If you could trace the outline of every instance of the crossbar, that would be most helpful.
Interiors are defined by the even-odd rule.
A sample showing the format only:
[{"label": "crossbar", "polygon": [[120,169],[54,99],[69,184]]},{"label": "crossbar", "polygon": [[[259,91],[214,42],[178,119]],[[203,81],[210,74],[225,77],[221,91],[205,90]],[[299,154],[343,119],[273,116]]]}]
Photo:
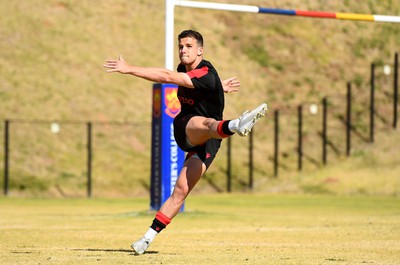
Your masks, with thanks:
[{"label": "crossbar", "polygon": [[394,23],[400,23],[400,16],[390,16],[382,15],[364,14],[344,13],[314,11],[296,10],[261,7],[250,5],[246,5],[230,4],[209,2],[181,0],[166,0],[166,21],[165,25],[166,29],[165,58],[165,65],[168,70],[173,70],[174,65],[173,61],[174,47],[173,43],[174,39],[173,37],[174,27],[174,10],[175,6],[194,8],[241,12],[268,14],[279,15],[296,16],[316,18],[323,18],[346,20]]}]

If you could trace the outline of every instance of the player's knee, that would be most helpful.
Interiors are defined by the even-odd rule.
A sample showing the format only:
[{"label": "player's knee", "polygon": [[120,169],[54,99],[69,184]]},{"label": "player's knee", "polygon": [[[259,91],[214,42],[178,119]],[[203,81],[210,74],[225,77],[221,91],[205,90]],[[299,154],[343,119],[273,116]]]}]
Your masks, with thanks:
[{"label": "player's knee", "polygon": [[209,129],[211,129],[213,125],[216,121],[215,119],[211,118],[206,118],[203,123],[203,125]]},{"label": "player's knee", "polygon": [[180,184],[176,185],[174,189],[173,194],[175,198],[175,199],[180,200],[185,200],[189,193],[189,187],[184,185],[178,185]]}]

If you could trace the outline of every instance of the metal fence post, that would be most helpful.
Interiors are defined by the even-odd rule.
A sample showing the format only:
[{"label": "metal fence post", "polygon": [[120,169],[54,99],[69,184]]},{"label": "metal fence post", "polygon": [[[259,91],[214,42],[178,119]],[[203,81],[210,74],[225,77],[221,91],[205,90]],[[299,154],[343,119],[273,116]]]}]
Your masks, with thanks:
[{"label": "metal fence post", "polygon": [[227,140],[227,192],[231,192],[231,177],[232,179],[231,170],[231,137],[228,137]]},{"label": "metal fence post", "polygon": [[253,189],[253,141],[254,127],[250,133],[249,138],[249,188],[252,189]]},{"label": "metal fence post", "polygon": [[370,94],[370,142],[373,143],[374,141],[374,128],[375,108],[375,65],[373,62],[371,65],[371,68],[370,91],[371,89]]},{"label": "metal fence post", "polygon": [[9,120],[5,120],[5,124],[4,145],[4,195],[6,196],[8,195],[9,183],[9,128],[10,122]]},{"label": "metal fence post", "polygon": [[89,122],[87,124],[87,196],[89,199],[92,195],[92,124],[93,123]]},{"label": "metal fence post", "polygon": [[349,156],[351,152],[351,125],[352,127],[351,118],[351,84],[349,81],[347,84],[347,110],[346,115],[347,113],[346,124],[346,155]]},{"label": "metal fence post", "polygon": [[327,141],[328,143],[327,136],[327,107],[328,109],[327,99],[325,96],[322,101],[323,108],[322,125],[322,160],[324,165],[328,164],[327,163]]},{"label": "metal fence post", "polygon": [[393,123],[393,128],[397,128],[397,119],[398,101],[398,54],[396,51],[395,55],[394,70],[394,104],[393,102],[394,106]]},{"label": "metal fence post", "polygon": [[274,176],[276,177],[278,176],[279,160],[279,110],[276,110],[274,114],[275,123],[274,138]]},{"label": "metal fence post", "polygon": [[298,170],[301,171],[302,169],[302,158],[303,150],[302,137],[303,139],[302,132],[302,126],[303,122],[302,113],[302,105],[299,105],[298,108]]}]

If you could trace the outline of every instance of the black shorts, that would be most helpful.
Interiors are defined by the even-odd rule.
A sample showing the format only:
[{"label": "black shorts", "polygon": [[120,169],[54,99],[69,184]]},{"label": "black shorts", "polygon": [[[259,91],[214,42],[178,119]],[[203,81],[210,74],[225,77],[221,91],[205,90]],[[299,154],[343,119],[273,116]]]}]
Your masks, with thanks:
[{"label": "black shorts", "polygon": [[200,159],[201,159],[208,169],[214,159],[215,158],[221,144],[222,139],[217,139],[213,138],[208,140],[208,141],[201,145],[196,146],[192,146],[188,143],[186,133],[186,128],[187,124],[191,118],[198,115],[191,114],[189,115],[179,115],[175,118],[173,123],[174,125],[174,134],[175,140],[180,148],[187,153],[186,160],[194,154],[197,154]]}]

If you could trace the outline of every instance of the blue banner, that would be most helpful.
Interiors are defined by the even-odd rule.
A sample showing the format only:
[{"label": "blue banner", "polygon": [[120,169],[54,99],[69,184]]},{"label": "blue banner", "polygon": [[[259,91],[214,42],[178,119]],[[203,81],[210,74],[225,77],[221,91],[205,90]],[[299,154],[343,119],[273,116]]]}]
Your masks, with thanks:
[{"label": "blue banner", "polygon": [[153,99],[152,122],[152,139],[151,162],[151,199],[150,206],[152,210],[158,210],[165,201],[169,198],[172,193],[180,171],[184,162],[185,154],[178,146],[174,138],[174,134],[173,121],[175,117],[180,111],[180,104],[177,95],[178,86],[170,84],[153,84]]}]

